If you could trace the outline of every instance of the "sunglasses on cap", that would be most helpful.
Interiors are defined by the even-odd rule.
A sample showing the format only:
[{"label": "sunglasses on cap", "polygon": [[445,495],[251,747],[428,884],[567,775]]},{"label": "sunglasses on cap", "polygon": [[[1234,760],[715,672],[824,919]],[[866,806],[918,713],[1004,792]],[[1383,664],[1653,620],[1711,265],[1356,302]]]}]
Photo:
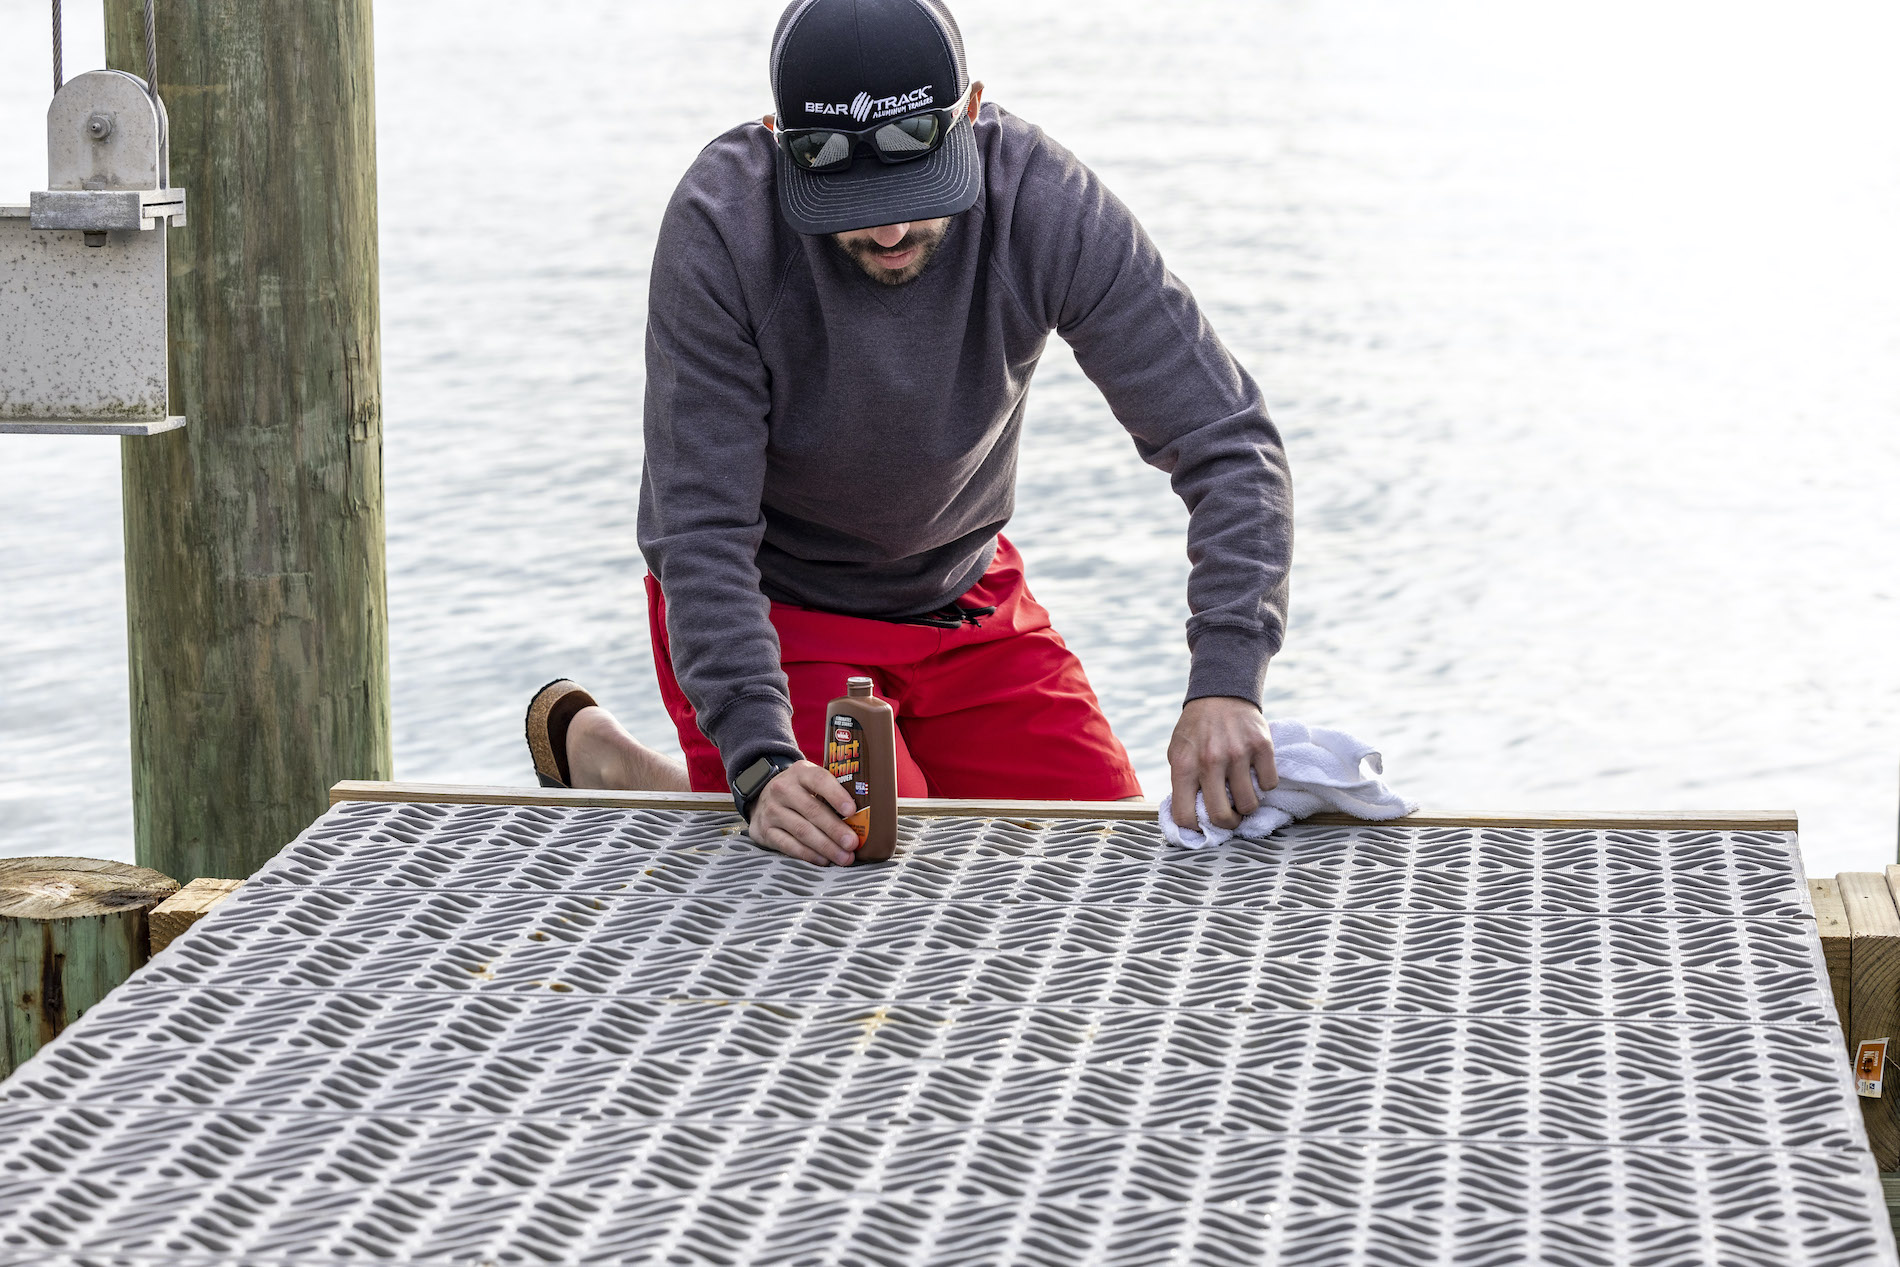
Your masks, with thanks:
[{"label": "sunglasses on cap", "polygon": [[850,167],[860,144],[867,144],[880,161],[889,164],[901,163],[926,156],[938,148],[966,106],[972,91],[967,88],[961,97],[948,107],[927,110],[854,131],[825,128],[773,129],[778,142],[799,169],[817,173],[838,171]]}]

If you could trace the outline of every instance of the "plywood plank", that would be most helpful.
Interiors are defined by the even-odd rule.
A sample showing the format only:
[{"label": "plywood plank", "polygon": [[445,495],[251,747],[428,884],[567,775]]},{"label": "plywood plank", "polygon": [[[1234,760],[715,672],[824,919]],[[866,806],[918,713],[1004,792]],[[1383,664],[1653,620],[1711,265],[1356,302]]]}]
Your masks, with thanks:
[{"label": "plywood plank", "polygon": [[[331,787],[331,804],[355,801],[706,810],[730,810],[731,798],[725,793],[633,792],[399,782],[343,781]],[[1461,811],[1421,810],[1399,821],[1408,826],[1441,827],[1488,826],[1526,828],[1596,827],[1632,829],[1798,831],[1798,819],[1792,811]],[[920,817],[960,816],[1047,819],[1153,820],[1157,805],[1143,801],[1110,802],[899,798],[899,814]],[[1344,814],[1316,814],[1310,822],[1341,824],[1361,821]]]},{"label": "plywood plank", "polygon": [[1846,909],[1841,898],[1837,880],[1830,878],[1808,880],[1810,895],[1844,1042],[1849,1031],[1852,948],[1851,929]]},{"label": "plywood plank", "polygon": [[[1850,924],[1852,943],[1848,1044],[1850,1051],[1867,1038],[1900,1038],[1900,916],[1884,873],[1841,873],[1837,878],[1839,893]],[[1896,1101],[1900,1101],[1900,1086],[1888,1068],[1880,1099],[1862,1099],[1863,1118],[1870,1145],[1880,1169],[1891,1170],[1900,1165],[1900,1115],[1895,1112]]]}]

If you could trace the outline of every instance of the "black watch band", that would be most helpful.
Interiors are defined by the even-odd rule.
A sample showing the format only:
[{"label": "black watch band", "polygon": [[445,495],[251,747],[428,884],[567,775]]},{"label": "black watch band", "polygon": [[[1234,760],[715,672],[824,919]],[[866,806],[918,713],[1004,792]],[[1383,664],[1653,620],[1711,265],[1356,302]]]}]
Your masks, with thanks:
[{"label": "black watch band", "polygon": [[769,754],[761,757],[736,776],[731,785],[735,806],[741,817],[749,824],[751,809],[767,783],[779,773],[797,763],[795,759]]}]

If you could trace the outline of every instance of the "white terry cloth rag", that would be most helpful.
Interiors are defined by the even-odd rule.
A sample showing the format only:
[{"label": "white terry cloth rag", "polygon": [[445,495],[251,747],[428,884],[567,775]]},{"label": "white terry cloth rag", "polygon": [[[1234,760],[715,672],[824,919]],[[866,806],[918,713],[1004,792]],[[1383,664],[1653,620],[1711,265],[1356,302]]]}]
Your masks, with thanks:
[{"label": "white terry cloth rag", "polygon": [[1221,844],[1237,835],[1250,840],[1261,840],[1290,822],[1329,808],[1376,822],[1401,817],[1417,809],[1417,803],[1389,789],[1379,777],[1364,777],[1361,762],[1369,765],[1375,776],[1383,773],[1382,756],[1376,749],[1341,731],[1311,727],[1289,718],[1269,722],[1279,782],[1276,787],[1262,793],[1256,779],[1254,789],[1261,803],[1234,831],[1211,823],[1202,794],[1197,793],[1195,806],[1199,829],[1182,829],[1173,820],[1171,794],[1161,801],[1158,821],[1168,841],[1191,849]]}]

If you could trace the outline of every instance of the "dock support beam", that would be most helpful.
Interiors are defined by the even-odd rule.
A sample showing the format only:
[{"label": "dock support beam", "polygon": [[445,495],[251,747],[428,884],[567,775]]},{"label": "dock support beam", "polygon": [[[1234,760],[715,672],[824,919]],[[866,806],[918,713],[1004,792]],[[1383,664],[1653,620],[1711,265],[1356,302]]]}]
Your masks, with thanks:
[{"label": "dock support beam", "polygon": [[[170,112],[172,181],[193,191],[191,224],[170,236],[171,398],[192,421],[186,430],[122,443],[136,852],[140,863],[181,879],[247,876],[325,809],[327,788],[342,778],[386,778],[391,770],[384,529],[371,16],[370,0],[198,0],[157,5],[158,88]],[[109,65],[143,75],[142,4],[137,0],[105,0]]]}]

